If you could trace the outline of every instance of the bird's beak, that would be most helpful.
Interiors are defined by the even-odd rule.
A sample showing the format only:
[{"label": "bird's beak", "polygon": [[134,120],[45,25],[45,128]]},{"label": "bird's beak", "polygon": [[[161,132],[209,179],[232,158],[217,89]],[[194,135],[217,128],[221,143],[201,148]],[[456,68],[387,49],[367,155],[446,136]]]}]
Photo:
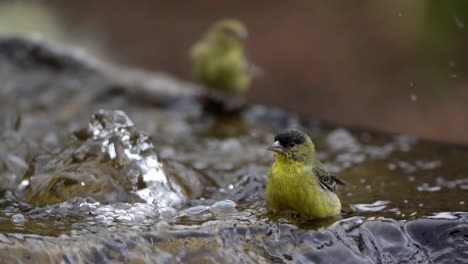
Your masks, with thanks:
[{"label": "bird's beak", "polygon": [[266,149],[268,150],[279,153],[283,153],[284,151],[284,150],[279,141],[276,141]]}]

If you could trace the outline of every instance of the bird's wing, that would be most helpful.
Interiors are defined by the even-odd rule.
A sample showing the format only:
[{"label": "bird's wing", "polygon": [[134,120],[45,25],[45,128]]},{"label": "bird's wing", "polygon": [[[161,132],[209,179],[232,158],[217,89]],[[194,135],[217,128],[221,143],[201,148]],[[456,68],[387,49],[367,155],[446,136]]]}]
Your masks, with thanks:
[{"label": "bird's wing", "polygon": [[324,168],[317,166],[313,168],[312,169],[312,170],[315,175],[319,180],[319,183],[322,188],[333,192],[336,190],[336,186],[337,184],[341,185],[345,185],[345,184],[342,180],[337,177],[333,175],[330,175]]}]

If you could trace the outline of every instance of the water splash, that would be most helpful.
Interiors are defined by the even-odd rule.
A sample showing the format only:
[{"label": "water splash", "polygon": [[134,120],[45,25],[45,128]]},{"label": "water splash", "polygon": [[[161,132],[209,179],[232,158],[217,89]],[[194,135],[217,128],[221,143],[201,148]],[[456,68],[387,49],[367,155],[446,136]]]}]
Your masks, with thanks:
[{"label": "water splash", "polygon": [[72,140],[68,147],[55,154],[43,155],[37,158],[35,164],[35,174],[30,177],[27,192],[31,202],[44,204],[62,202],[72,197],[85,197],[90,196],[101,201],[109,201],[124,202],[141,200],[148,203],[154,204],[158,207],[180,207],[185,200],[184,194],[179,190],[174,189],[164,171],[162,163],[158,159],[153,146],[148,135],[135,129],[133,123],[123,111],[100,110],[93,115],[87,129],[76,132],[76,140]]}]

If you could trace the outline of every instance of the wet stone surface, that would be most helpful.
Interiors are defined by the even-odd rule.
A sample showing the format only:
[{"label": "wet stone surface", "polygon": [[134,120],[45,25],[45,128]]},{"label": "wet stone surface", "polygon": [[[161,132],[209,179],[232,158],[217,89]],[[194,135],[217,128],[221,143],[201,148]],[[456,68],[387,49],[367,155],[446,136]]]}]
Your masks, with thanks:
[{"label": "wet stone surface", "polygon": [[[465,263],[468,258],[468,213],[466,209],[468,186],[468,147],[427,142],[411,137],[336,127],[313,120],[305,120],[292,113],[263,106],[250,106],[236,115],[216,116],[205,111],[197,98],[198,87],[163,74],[151,74],[131,69],[122,69],[96,60],[77,50],[40,41],[0,35],[0,257],[7,263],[81,263],[123,262],[162,263],[185,262],[202,263]],[[347,214],[337,218],[309,221],[284,213],[272,214],[265,209],[265,178],[274,157],[266,150],[276,132],[287,127],[297,127],[307,132],[315,142],[321,158],[329,169],[347,182],[338,192]]]}]

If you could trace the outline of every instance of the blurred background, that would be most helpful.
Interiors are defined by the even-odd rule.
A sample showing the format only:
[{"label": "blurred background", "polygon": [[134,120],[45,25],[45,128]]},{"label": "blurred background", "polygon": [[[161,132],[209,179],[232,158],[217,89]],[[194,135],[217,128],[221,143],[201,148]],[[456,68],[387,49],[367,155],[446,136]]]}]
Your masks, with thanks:
[{"label": "blurred background", "polygon": [[468,143],[468,38],[467,34],[468,12],[468,1],[436,0],[384,0],[380,1],[348,0],[234,1],[211,0],[199,1],[93,1],[89,0],[75,1],[12,1],[2,0],[0,4],[0,32],[16,32],[41,35],[52,40],[81,47],[104,60],[152,71],[166,72],[178,78],[191,80],[188,52],[190,47],[211,23],[221,18],[237,18],[245,22],[249,30],[247,45],[250,60],[263,69],[264,74],[255,80],[248,96],[250,102],[276,106],[297,112],[309,117],[330,121],[342,126],[358,126],[419,136],[429,139]]}]

